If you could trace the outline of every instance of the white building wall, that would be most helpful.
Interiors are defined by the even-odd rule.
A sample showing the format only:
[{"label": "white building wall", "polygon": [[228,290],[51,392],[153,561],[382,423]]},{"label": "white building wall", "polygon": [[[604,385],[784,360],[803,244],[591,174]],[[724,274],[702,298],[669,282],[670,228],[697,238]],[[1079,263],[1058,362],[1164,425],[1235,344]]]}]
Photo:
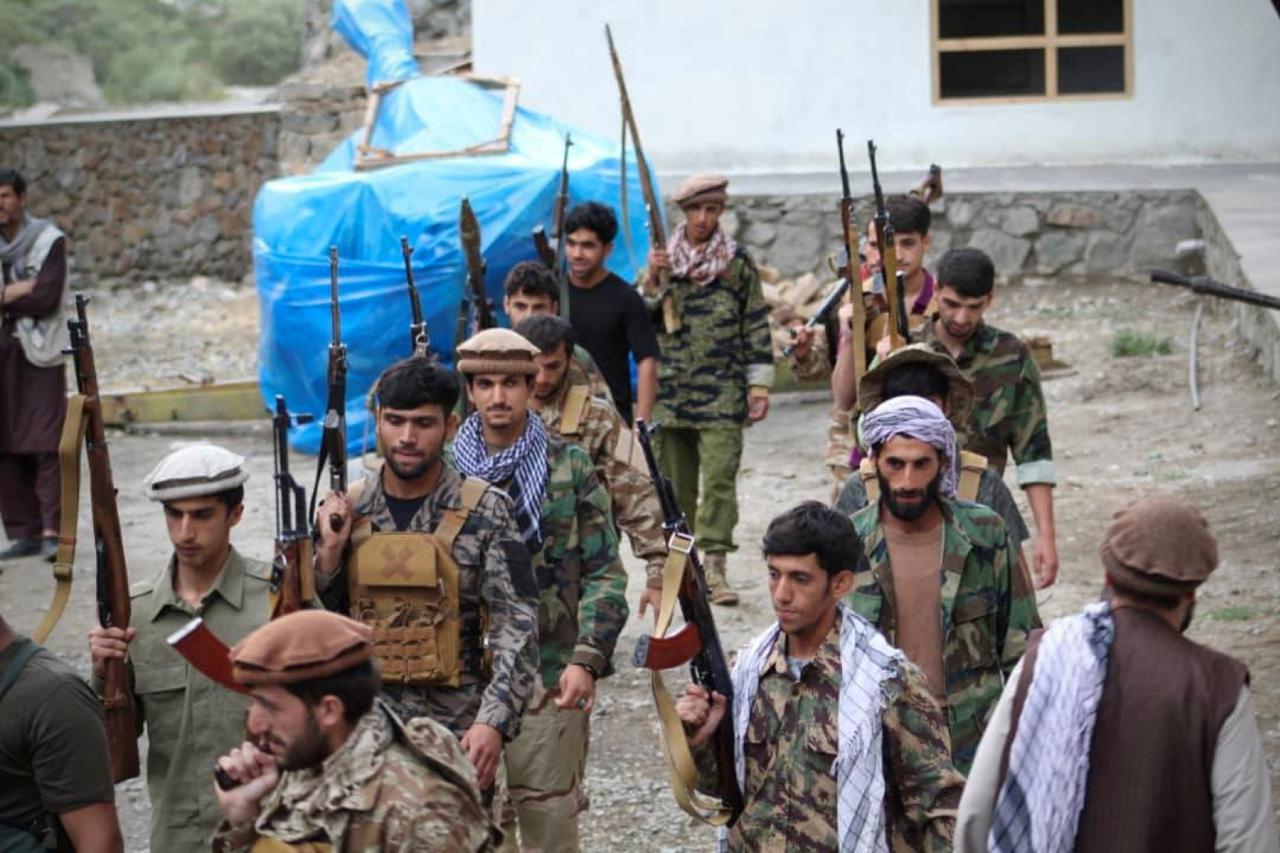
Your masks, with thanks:
[{"label": "white building wall", "polygon": [[875,137],[885,169],[913,168],[938,160],[949,167],[1017,164],[1160,163],[1280,159],[1280,17],[1266,0],[1133,0],[1134,85],[1131,96],[1115,100],[972,106],[933,106],[929,0],[602,0],[472,0],[475,64],[481,72],[515,75],[522,80],[521,103],[598,133],[618,135],[619,112],[603,31],[605,21],[611,22],[647,153],[659,171],[680,173],[712,168],[737,174],[829,170],[834,164],[834,127],[845,128],[851,169],[865,167],[865,138]]}]

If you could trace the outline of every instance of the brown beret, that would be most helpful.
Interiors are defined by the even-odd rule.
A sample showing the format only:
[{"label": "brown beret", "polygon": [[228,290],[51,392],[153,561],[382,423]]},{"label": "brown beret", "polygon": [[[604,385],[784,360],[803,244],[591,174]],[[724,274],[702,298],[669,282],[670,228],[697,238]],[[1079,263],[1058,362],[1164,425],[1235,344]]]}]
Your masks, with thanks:
[{"label": "brown beret", "polygon": [[1101,559],[1112,583],[1122,591],[1159,596],[1177,596],[1196,588],[1214,571],[1218,562],[1217,545],[1205,519],[1198,509],[1186,502],[1167,496],[1156,495],[1141,499],[1116,513],[1113,522],[1104,535],[1100,550]]},{"label": "brown beret", "polygon": [[884,388],[887,377],[894,369],[907,364],[926,364],[937,368],[948,380],[948,397],[946,401],[949,421],[958,429],[963,427],[973,406],[974,396],[973,384],[961,371],[950,356],[933,349],[931,345],[920,343],[901,347],[875,362],[859,382],[857,399],[860,411],[870,411],[884,401]]},{"label": "brown beret", "polygon": [[728,197],[727,192],[728,178],[722,175],[710,173],[702,173],[690,177],[678,187],[672,197],[673,202],[682,207],[697,203],[716,202],[725,203]]},{"label": "brown beret", "polygon": [[369,627],[339,614],[321,610],[302,610],[274,619],[249,634],[230,651],[235,681],[248,686],[289,684],[330,676],[369,660],[373,657],[372,631]]},{"label": "brown beret", "polygon": [[525,338],[510,329],[492,328],[477,333],[457,347],[457,368],[466,375],[489,374],[514,374],[530,376],[537,375],[538,369],[533,357],[541,354],[540,350]]}]

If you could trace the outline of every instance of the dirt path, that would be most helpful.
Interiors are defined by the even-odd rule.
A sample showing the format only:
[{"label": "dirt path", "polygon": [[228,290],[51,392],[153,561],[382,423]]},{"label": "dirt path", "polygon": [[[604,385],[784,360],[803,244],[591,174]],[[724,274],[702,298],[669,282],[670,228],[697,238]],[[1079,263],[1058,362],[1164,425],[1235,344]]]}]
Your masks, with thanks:
[{"label": "dirt path", "polygon": [[[1185,339],[1194,303],[1166,292],[1130,283],[1021,286],[1002,291],[992,318],[995,324],[1025,334],[1049,334],[1057,356],[1073,371],[1045,382],[1060,483],[1055,496],[1061,569],[1059,583],[1039,598],[1046,620],[1073,612],[1097,595],[1102,582],[1095,547],[1112,513],[1132,499],[1157,491],[1181,495],[1201,505],[1220,541],[1221,567],[1203,588],[1190,636],[1242,658],[1251,669],[1260,726],[1275,775],[1280,768],[1280,514],[1280,389],[1269,383],[1234,340],[1225,317],[1207,314],[1200,336],[1203,411],[1193,413],[1187,398]],[[604,683],[594,722],[587,783],[593,807],[583,821],[584,847],[590,850],[708,850],[715,834],[681,814],[668,790],[646,678],[629,665],[630,653],[644,626],[633,617],[619,645],[618,674]],[[821,402],[779,398],[766,423],[749,431],[740,486],[742,517],[736,536],[742,548],[730,560],[731,579],[745,592],[741,607],[717,610],[724,645],[735,650],[772,620],[757,544],[770,517],[803,499],[826,496],[827,483],[821,465],[826,406]],[[157,459],[183,438],[113,434],[111,444],[132,576],[143,579],[163,566],[169,552],[159,509],[140,497],[139,482]],[[245,552],[266,556],[271,539],[270,445],[266,430],[212,438],[250,457],[247,513],[234,539]],[[52,588],[45,564],[7,563],[0,578],[0,608],[21,631],[34,626]],[[81,552],[71,607],[49,646],[87,671],[84,637],[92,617],[92,563]],[[1116,360],[1108,351],[1113,333],[1122,326],[1176,338],[1172,355]],[[119,797],[131,851],[146,850],[146,788],[136,780],[122,786]],[[108,377],[117,353],[138,352],[138,324],[121,321],[98,334],[99,363]],[[230,327],[222,316],[216,333],[188,330],[183,339],[217,365],[221,357],[217,339]],[[642,576],[639,566],[627,553],[634,602]],[[225,300],[248,313],[256,306],[242,297]],[[90,537],[86,506],[81,526],[82,542]],[[306,471],[314,460],[297,457],[298,471]],[[684,682],[684,673],[670,673],[673,689]]]}]

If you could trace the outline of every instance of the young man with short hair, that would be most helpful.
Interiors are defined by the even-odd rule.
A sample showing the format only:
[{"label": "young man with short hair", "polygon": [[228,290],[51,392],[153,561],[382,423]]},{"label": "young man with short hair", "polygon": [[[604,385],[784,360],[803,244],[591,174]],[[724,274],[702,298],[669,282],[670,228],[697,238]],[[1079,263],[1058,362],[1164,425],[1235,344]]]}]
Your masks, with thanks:
[{"label": "young man with short hair", "polygon": [[938,311],[921,330],[920,340],[953,357],[962,372],[974,384],[975,404],[962,432],[963,449],[983,455],[997,472],[1003,474],[1010,452],[1016,464],[1017,479],[1030,504],[1036,528],[1031,569],[1038,589],[1054,584],[1059,566],[1053,507],[1053,490],[1056,480],[1045,402],[1038,368],[1028,345],[1015,335],[986,324],[984,316],[994,301],[994,267],[989,257],[979,249],[966,248],[947,251],[938,266]]},{"label": "young man with short hair", "polygon": [[231,645],[270,619],[270,564],[244,557],[230,542],[231,531],[243,517],[244,484],[249,478],[242,456],[215,445],[197,444],[172,452],[145,479],[145,496],[161,505],[174,552],[166,569],[131,588],[132,627],[93,627],[88,636],[94,679],[100,687],[106,659],[126,659],[139,727],[145,726],[149,743],[146,772],[152,812],[150,846],[153,851],[207,851],[210,837],[221,816],[208,777],[212,762],[231,744],[240,741],[246,700],[239,694],[228,691],[189,666],[168,644],[165,638],[199,615],[215,635]]},{"label": "young man with short hair", "polygon": [[[729,850],[849,850],[950,851],[963,780],[952,766],[946,720],[921,671],[842,601],[854,584],[854,573],[864,557],[859,538],[845,517],[817,502],[806,502],[772,520],[762,541],[776,623],[757,637],[738,655],[732,674],[734,693],[731,723],[736,744],[735,771],[746,808],[730,830],[720,832]],[[717,795],[715,753],[705,746],[726,712],[724,697],[691,684],[676,704],[698,761],[700,789]]]},{"label": "young man with short hair", "polygon": [[[554,274],[541,262],[523,261],[512,267],[505,281],[504,309],[513,328],[529,317],[543,314],[558,315],[560,310],[558,286]],[[590,353],[580,345],[575,344],[572,354],[573,360],[569,366],[570,375],[575,383],[581,382],[588,386],[592,395],[614,404],[614,397],[609,385]]]},{"label": "young man with short hair", "polygon": [[635,416],[647,420],[651,418],[657,394],[659,349],[643,300],[630,284],[606,268],[618,230],[618,223],[612,208],[597,202],[587,202],[572,209],[566,217],[564,232],[569,283],[570,321],[578,338],[600,367],[611,389],[615,403],[627,424],[633,423],[632,393],[628,355],[636,362]]}]

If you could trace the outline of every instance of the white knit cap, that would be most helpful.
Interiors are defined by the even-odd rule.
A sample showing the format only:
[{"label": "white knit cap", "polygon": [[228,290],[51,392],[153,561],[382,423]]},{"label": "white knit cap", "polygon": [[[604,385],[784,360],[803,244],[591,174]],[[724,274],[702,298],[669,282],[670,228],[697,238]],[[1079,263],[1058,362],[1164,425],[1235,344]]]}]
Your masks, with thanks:
[{"label": "white knit cap", "polygon": [[208,444],[196,444],[176,450],[164,458],[144,480],[146,498],[160,502],[212,495],[240,486],[248,480],[250,474],[242,468],[245,458],[219,446]]}]

